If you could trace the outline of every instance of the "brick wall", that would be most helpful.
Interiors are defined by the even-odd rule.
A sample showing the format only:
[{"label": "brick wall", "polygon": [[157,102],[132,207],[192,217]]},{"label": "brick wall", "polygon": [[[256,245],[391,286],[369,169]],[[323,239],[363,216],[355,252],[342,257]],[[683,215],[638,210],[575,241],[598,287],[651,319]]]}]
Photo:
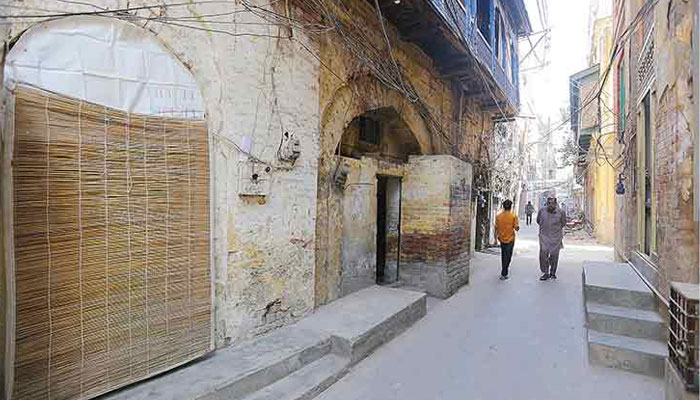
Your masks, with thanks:
[{"label": "brick wall", "polygon": [[472,177],[471,165],[450,156],[417,156],[410,159],[404,185],[402,212],[400,279],[410,285],[420,287],[432,295],[440,297],[447,297],[468,281],[470,260],[471,208],[471,193]]},{"label": "brick wall", "polygon": [[657,6],[655,32],[656,93],[655,98],[655,142],[654,161],[655,187],[658,264],[662,280],[661,291],[668,296],[668,283],[676,281],[697,283],[700,260],[698,254],[698,227],[694,221],[693,204],[693,160],[694,146],[690,122],[695,120],[694,116],[698,111],[693,105],[691,43],[693,24],[692,2],[673,0],[661,0]]},{"label": "brick wall", "polygon": [[[675,88],[663,93],[657,104],[658,108],[656,112],[655,193],[657,204],[656,224],[658,263],[662,277],[667,283],[672,281],[691,282],[698,282],[698,237],[697,226],[693,217],[692,186],[688,185],[693,180],[692,163],[692,155],[693,151],[691,133],[683,118]],[[666,285],[661,285],[662,292],[668,294]]]},{"label": "brick wall", "polygon": [[[651,280],[658,283],[658,288],[667,297],[669,282],[674,281],[698,283],[698,267],[700,260],[698,253],[698,227],[693,218],[693,169],[697,160],[693,160],[694,146],[691,125],[699,111],[693,107],[691,41],[693,29],[692,12],[692,2],[673,0],[660,0],[655,7],[654,44],[654,72],[657,78],[651,89],[653,156],[653,199],[655,212],[652,218],[656,226],[655,252],[650,258],[658,272]],[[630,257],[635,251],[639,251],[643,233],[639,231],[639,202],[644,200],[644,181],[639,178],[639,168],[643,168],[638,158],[638,144],[642,141],[635,133],[641,134],[643,117],[637,104],[641,89],[636,82],[636,61],[642,41],[639,31],[633,36],[624,60],[631,75],[627,99],[630,110],[624,145],[617,144],[617,151],[626,156],[624,161],[627,193],[616,200],[620,213],[616,220],[616,251]],[[639,6],[640,1],[635,1],[635,7]]]},{"label": "brick wall", "polygon": [[[316,232],[316,258],[315,281],[316,305],[322,305],[339,297],[341,264],[339,244],[342,232],[336,227],[342,223],[337,206],[337,194],[333,188],[332,178],[339,159],[335,154],[342,135],[354,117],[379,108],[393,108],[416,139],[421,154],[452,154],[466,160],[480,158],[486,153],[491,127],[491,118],[474,99],[464,99],[462,105],[451,81],[442,77],[431,58],[416,45],[403,40],[389,22],[386,27],[394,55],[404,74],[404,78],[416,92],[433,118],[428,121],[415,104],[395,90],[390,89],[374,78],[368,68],[362,65],[346,47],[343,38],[331,32],[320,39],[320,58],[327,67],[320,70],[320,95],[321,125]],[[342,14],[343,22],[362,28],[363,35],[379,49],[385,48],[385,39],[374,8],[364,0],[350,0],[341,4],[352,12]],[[402,243],[420,245],[426,239],[435,241],[421,257],[439,257],[449,246],[443,243],[448,237],[437,239],[435,235],[423,236],[424,232],[417,229],[410,237],[401,236]],[[422,219],[449,219],[449,208],[427,210]],[[403,255],[398,269],[404,269]],[[453,143],[445,143],[448,136]],[[415,256],[409,253],[405,255],[410,258]]]}]

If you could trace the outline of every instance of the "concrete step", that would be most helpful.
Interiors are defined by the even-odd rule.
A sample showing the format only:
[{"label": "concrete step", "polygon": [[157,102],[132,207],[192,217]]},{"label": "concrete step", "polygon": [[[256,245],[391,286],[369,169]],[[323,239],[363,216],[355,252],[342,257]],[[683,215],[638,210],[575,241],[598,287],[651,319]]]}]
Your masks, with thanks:
[{"label": "concrete step", "polygon": [[325,390],[342,377],[347,372],[349,360],[334,354],[330,354],[296,371],[290,375],[272,384],[245,398],[244,400],[308,400],[312,399]]},{"label": "concrete step", "polygon": [[339,378],[348,366],[362,359],[377,347],[393,338],[426,314],[426,294],[417,292],[373,286],[354,293],[318,309],[315,313],[291,326],[284,327],[248,342],[218,350],[206,357],[152,378],[103,396],[101,400],[235,400],[253,396],[263,396],[267,393],[279,393],[298,394],[299,399],[311,398]]},{"label": "concrete step", "polygon": [[584,261],[583,266],[584,299],[588,302],[621,307],[631,308],[654,311],[657,309],[657,303],[653,293],[633,270],[629,264],[624,263]]},{"label": "concrete step", "polygon": [[667,331],[664,321],[660,315],[654,311],[634,309],[587,302],[586,305],[586,313],[587,327],[596,331],[644,339],[655,340],[665,342],[667,338]]},{"label": "concrete step", "polygon": [[426,294],[413,291],[376,286],[372,286],[349,295],[325,306],[320,309],[313,315],[299,322],[297,326],[310,330],[327,333],[331,337],[334,353],[346,358],[353,364],[364,358],[379,346],[397,336],[426,314]]},{"label": "concrete step", "polygon": [[257,391],[317,360],[329,353],[331,349],[331,338],[310,330],[288,327],[273,332],[250,342],[240,344],[216,351],[210,356],[140,383],[106,395],[103,400],[175,400],[186,399],[209,400],[229,400],[238,399]]},{"label": "concrete step", "polygon": [[588,347],[589,361],[594,364],[628,371],[659,378],[664,378],[664,363],[668,355],[666,345],[659,341],[635,338],[588,330]]}]

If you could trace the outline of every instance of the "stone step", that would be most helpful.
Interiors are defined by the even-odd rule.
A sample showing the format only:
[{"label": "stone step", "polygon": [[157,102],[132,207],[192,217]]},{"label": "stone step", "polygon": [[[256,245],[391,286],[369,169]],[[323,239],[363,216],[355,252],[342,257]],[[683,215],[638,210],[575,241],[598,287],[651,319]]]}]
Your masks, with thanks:
[{"label": "stone step", "polygon": [[328,354],[332,348],[330,338],[313,331],[292,327],[278,330],[249,342],[218,350],[210,356],[140,383],[106,395],[102,400],[179,400],[184,399],[211,400],[227,400],[238,399],[255,392],[277,381]]},{"label": "stone step", "polygon": [[305,329],[326,333],[331,337],[334,353],[346,358],[353,364],[359,361],[371,353],[374,349],[398,335],[426,314],[426,294],[413,291],[376,286],[372,286],[349,295],[321,308],[313,315],[301,321],[296,325]]},{"label": "stone step", "polygon": [[636,338],[588,330],[588,349],[589,359],[591,363],[607,367],[619,369],[659,378],[664,378],[664,364],[668,354],[666,345],[662,342],[645,339]]},{"label": "stone step", "polygon": [[[302,400],[320,392],[340,377],[347,366],[362,359],[377,347],[393,338],[426,314],[426,295],[418,292],[374,286],[356,292],[320,308],[316,312],[293,325],[284,327],[248,342],[218,350],[208,356],[157,376],[103,396],[102,400],[236,400],[259,394],[301,381],[308,382],[293,388],[298,389]],[[320,373],[325,370],[329,374],[325,377]],[[299,379],[286,379],[293,376]]]},{"label": "stone step", "polygon": [[583,273],[584,299],[588,302],[621,307],[655,311],[657,307],[656,299],[652,291],[647,287],[639,276],[634,272],[629,264],[624,263],[584,261],[583,266]]},{"label": "stone step", "polygon": [[245,398],[244,400],[308,400],[312,399],[325,390],[331,385],[341,378],[348,371],[349,360],[334,354],[330,354],[296,371],[290,375],[272,384]]},{"label": "stone step", "polygon": [[634,309],[587,302],[586,305],[586,313],[587,327],[595,331],[620,335],[637,338],[662,341],[665,342],[667,338],[667,329],[661,316],[654,311]]}]

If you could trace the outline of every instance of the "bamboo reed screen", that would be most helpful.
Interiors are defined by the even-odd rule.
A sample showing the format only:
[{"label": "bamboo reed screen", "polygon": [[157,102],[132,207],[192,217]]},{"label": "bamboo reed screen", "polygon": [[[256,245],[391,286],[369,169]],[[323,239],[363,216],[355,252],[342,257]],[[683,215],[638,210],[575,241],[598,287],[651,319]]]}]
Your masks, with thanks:
[{"label": "bamboo reed screen", "polygon": [[205,122],[130,114],[25,87],[18,87],[15,92],[15,130],[13,155],[14,277],[14,326],[11,330],[15,345],[12,398],[24,400],[86,399],[153,375],[202,355],[210,350],[209,187],[208,140]]}]

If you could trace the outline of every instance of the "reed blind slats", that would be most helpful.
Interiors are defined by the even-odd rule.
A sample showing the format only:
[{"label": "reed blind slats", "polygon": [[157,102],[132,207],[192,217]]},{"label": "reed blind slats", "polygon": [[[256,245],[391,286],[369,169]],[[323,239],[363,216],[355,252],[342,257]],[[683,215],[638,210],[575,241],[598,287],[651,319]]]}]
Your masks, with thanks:
[{"label": "reed blind slats", "polygon": [[16,353],[9,367],[13,368],[13,400],[86,399],[139,380],[205,354],[210,348],[211,288],[209,261],[209,169],[207,128],[204,121],[135,115],[18,85],[15,91],[14,143],[12,164],[13,190],[14,287],[15,324],[11,331]]}]

